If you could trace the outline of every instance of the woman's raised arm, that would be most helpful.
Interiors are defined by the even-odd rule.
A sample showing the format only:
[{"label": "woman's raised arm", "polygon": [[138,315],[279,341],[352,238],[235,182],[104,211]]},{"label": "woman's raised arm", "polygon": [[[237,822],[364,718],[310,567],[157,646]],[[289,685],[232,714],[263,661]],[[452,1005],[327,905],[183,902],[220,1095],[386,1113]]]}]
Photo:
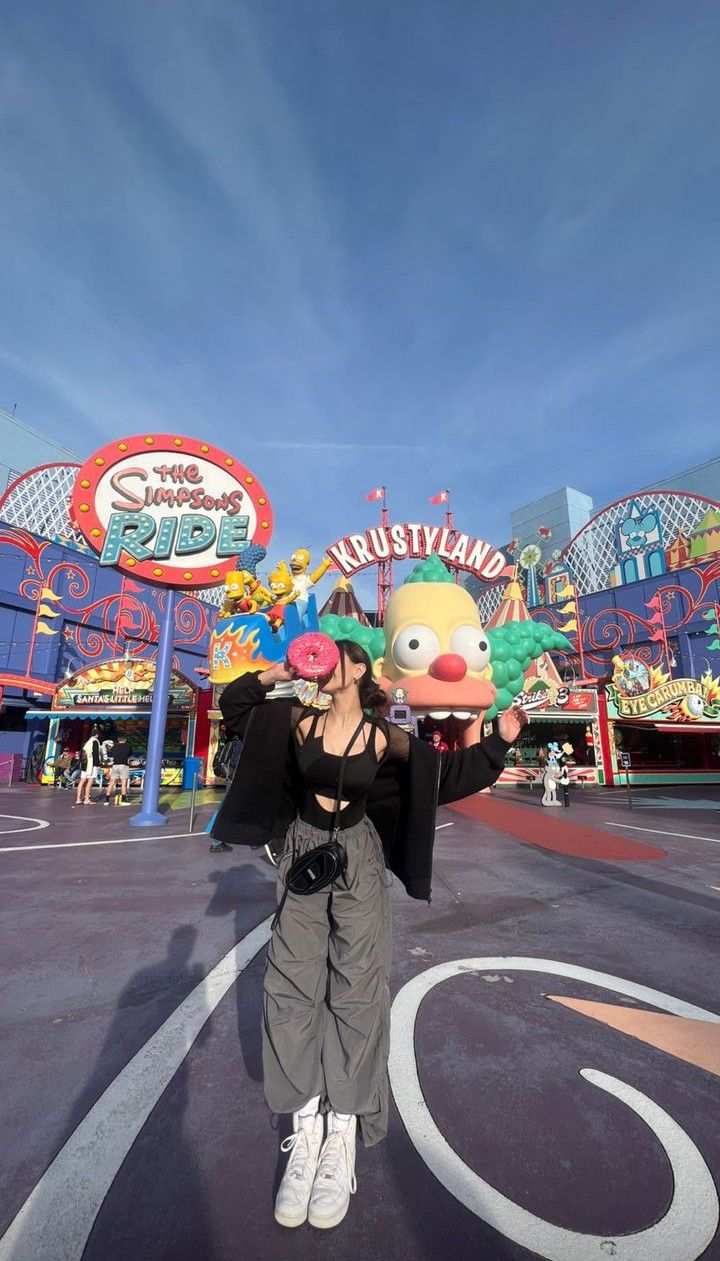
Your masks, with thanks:
[{"label": "woman's raised arm", "polygon": [[265,700],[273,684],[264,684],[260,682],[261,676],[257,673],[246,673],[228,684],[222,692],[219,704],[226,727],[234,735],[244,737],[248,721],[254,708]]},{"label": "woman's raised arm", "polygon": [[233,734],[243,738],[252,710],[265,701],[269,692],[276,683],[291,681],[295,676],[284,664],[278,664],[265,671],[247,673],[234,680],[225,687],[220,698],[220,707],[226,727]]},{"label": "woman's raised arm", "polygon": [[528,721],[527,716],[520,707],[514,706],[500,716],[498,724],[499,730],[493,733],[486,739],[454,753],[441,753],[442,758],[438,803],[443,804],[461,799],[494,784],[504,768],[506,754]]}]

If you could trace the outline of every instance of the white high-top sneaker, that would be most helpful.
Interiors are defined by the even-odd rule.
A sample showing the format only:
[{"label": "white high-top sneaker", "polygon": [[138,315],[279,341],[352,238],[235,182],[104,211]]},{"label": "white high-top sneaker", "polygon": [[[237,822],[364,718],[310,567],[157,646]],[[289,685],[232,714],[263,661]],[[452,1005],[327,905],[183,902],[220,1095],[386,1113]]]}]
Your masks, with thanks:
[{"label": "white high-top sneaker", "polygon": [[342,1221],[348,1210],[351,1195],[356,1192],[355,1164],[356,1117],[352,1116],[348,1122],[339,1122],[332,1111],[328,1115],[328,1132],[321,1151],[312,1188],[308,1213],[308,1221],[312,1226],[322,1229],[332,1228]]},{"label": "white high-top sneaker", "polygon": [[274,1212],[275,1220],[283,1227],[297,1227],[307,1220],[309,1202],[323,1136],[323,1117],[320,1113],[303,1117],[296,1113],[293,1117],[293,1133],[281,1143],[281,1151],[291,1153],[276,1197]]}]

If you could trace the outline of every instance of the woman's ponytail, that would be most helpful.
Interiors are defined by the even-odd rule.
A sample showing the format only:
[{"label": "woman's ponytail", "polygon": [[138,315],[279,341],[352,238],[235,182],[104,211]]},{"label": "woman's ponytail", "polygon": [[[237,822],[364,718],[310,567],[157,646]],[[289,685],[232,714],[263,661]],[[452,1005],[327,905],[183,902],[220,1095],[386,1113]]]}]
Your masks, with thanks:
[{"label": "woman's ponytail", "polygon": [[363,664],[367,670],[359,682],[359,697],[361,706],[365,711],[378,712],[387,706],[387,697],[385,692],[376,682],[373,676],[371,660],[366,651],[356,642],[350,639],[338,641],[337,645],[342,655],[355,664]]}]

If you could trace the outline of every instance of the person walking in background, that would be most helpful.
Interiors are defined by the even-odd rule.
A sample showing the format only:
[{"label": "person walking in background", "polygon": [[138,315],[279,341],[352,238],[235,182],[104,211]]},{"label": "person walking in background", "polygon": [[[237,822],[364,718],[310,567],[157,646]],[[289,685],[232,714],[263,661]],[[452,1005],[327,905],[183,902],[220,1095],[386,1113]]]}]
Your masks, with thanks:
[{"label": "person walking in background", "polygon": [[113,743],[109,751],[112,759],[112,763],[109,774],[104,804],[108,806],[115,791],[119,782],[122,802],[127,804],[130,778],[130,771],[129,760],[132,755],[132,749],[127,739],[123,735]]},{"label": "person walking in background", "polygon": [[75,805],[86,804],[91,804],[90,794],[95,772],[101,763],[101,752],[97,728],[93,727],[91,734],[81,749],[80,758],[80,772]]},{"label": "person walking in background", "polygon": [[567,763],[563,761],[560,767],[561,776],[560,774],[559,784],[562,790],[563,804],[566,808],[570,806],[570,797],[569,793],[570,781],[569,769]]}]

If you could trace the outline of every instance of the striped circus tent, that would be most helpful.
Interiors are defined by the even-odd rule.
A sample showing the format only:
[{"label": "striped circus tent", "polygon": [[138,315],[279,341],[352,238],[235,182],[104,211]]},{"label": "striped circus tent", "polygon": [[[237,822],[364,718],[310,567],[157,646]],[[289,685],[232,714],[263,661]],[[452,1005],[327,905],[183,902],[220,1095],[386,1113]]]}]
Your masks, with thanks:
[{"label": "striped circus tent", "polygon": [[352,584],[348,578],[341,576],[338,580],[332,593],[320,612],[319,616],[334,615],[338,617],[352,617],[362,625],[369,626],[370,624],[361,607],[354,592]]},{"label": "striped circus tent", "polygon": [[[523,596],[522,588],[518,580],[517,572],[505,589],[501,603],[488,621],[486,628],[490,629],[514,622],[523,622],[532,620]],[[530,664],[525,676],[525,690],[529,692],[546,690],[554,693],[562,684],[562,680],[550,655],[547,652]]]}]

